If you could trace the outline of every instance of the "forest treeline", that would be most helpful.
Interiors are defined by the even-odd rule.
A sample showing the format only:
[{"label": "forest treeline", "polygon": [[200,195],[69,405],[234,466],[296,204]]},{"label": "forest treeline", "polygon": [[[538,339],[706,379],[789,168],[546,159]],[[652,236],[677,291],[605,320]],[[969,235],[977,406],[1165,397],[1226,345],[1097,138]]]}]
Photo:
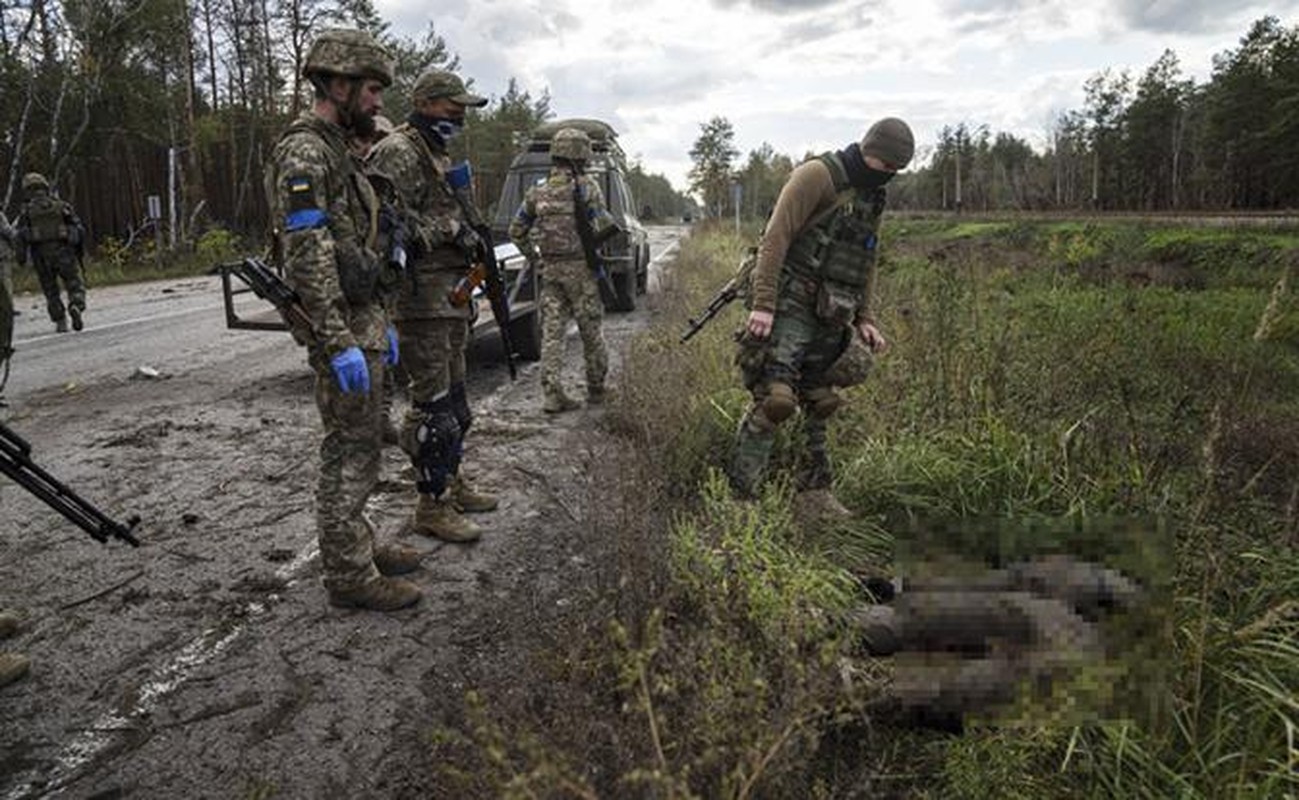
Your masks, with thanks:
[{"label": "forest treeline", "polygon": [[[385,95],[385,114],[399,123],[409,111],[409,88],[419,73],[431,67],[460,68],[458,57],[432,24],[418,37],[397,36],[369,0],[0,0],[0,122],[6,135],[0,143],[0,208],[12,218],[21,202],[20,177],[28,171],[44,172],[81,214],[93,243],[127,242],[147,227],[150,195],[157,196],[164,242],[176,247],[217,226],[256,240],[266,225],[261,166],[279,132],[311,100],[300,69],[314,33],[327,26],[360,27],[378,36],[395,55],[397,82]],[[477,175],[477,200],[487,210],[494,204],[520,134],[553,116],[549,93],[533,96],[512,79],[501,93],[476,85],[492,102],[473,112],[453,154],[471,159]],[[667,209],[686,202],[665,179],[632,165],[631,178],[641,204]]]},{"label": "forest treeline", "polygon": [[[1202,84],[1184,76],[1177,54],[1168,49],[1138,77],[1122,70],[1102,69],[1084,83],[1084,107],[1060,113],[1052,122],[1045,147],[1038,150],[1016,134],[994,131],[986,124],[964,120],[941,128],[935,142],[919,142],[917,163],[890,186],[890,205],[903,208],[991,211],[1014,210],[1121,210],[1125,211],[1266,210],[1299,208],[1299,53],[1299,26],[1285,26],[1273,15],[1254,21],[1235,49],[1215,55],[1210,77]],[[740,160],[730,121],[719,117],[704,123],[692,150],[691,186],[714,216],[733,214],[733,184],[739,183],[741,216],[762,217],[771,207],[787,173],[797,161],[765,144]]]}]

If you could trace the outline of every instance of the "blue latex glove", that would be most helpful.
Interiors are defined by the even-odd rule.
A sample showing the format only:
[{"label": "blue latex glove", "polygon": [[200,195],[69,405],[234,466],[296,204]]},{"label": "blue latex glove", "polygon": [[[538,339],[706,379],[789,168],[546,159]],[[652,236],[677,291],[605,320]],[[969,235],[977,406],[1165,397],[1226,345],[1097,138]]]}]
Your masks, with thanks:
[{"label": "blue latex glove", "polygon": [[365,357],[358,347],[352,346],[338,354],[331,359],[331,367],[342,391],[346,394],[354,392],[364,394],[368,394],[370,390],[369,372]]},{"label": "blue latex glove", "polygon": [[399,360],[398,334],[394,326],[387,326],[387,337],[388,347],[384,354],[384,363],[389,366],[395,366]]}]

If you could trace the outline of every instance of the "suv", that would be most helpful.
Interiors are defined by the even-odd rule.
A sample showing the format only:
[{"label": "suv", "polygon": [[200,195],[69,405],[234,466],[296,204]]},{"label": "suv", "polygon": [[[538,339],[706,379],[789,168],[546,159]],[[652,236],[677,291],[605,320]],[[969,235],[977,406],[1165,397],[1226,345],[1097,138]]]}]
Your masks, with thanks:
[{"label": "suv", "polygon": [[510,165],[492,223],[492,232],[496,241],[508,241],[507,230],[527,188],[545,179],[551,169],[550,146],[554,134],[565,127],[583,130],[591,139],[593,156],[585,172],[599,182],[610,213],[623,232],[610,239],[602,246],[601,256],[609,275],[613,292],[602,281],[601,292],[605,308],[612,311],[630,311],[635,309],[637,295],[646,292],[650,255],[647,232],[635,214],[637,207],[626,177],[627,169],[625,153],[617,142],[617,134],[608,123],[591,119],[567,119],[542,124],[532,131],[522,149]]}]

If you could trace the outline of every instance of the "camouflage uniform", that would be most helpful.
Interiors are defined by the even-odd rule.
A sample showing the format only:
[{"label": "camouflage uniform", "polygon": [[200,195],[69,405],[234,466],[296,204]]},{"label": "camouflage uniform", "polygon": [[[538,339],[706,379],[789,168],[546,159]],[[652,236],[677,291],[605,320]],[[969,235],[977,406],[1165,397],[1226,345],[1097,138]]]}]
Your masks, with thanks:
[{"label": "camouflage uniform", "polygon": [[[30,257],[46,299],[48,314],[60,330],[66,330],[66,315],[71,310],[74,328],[81,330],[81,316],[86,304],[84,284],[80,269],[79,256],[84,238],[84,228],[71,206],[54,195],[44,177],[36,173],[30,173],[22,180],[27,199],[17,223],[18,241],[17,254],[19,263],[25,264]],[[60,281],[68,297],[66,308],[60,293]]]},{"label": "camouflage uniform", "polygon": [[[311,331],[295,331],[295,338],[308,344],[308,362],[316,373],[315,397],[324,429],[317,497],[317,516],[325,585],[334,603],[389,610],[416,601],[420,595],[415,587],[380,576],[388,548],[375,547],[373,530],[363,511],[377,481],[380,457],[383,356],[389,345],[383,296],[386,281],[377,250],[379,202],[348,144],[348,130],[310,110],[287,127],[272,152],[264,179],[268,202],[277,230],[276,248],[285,263],[287,277],[311,319]],[[353,98],[365,77],[391,83],[391,68],[381,48],[369,36],[355,31],[326,31],[313,44],[304,74],[332,73],[353,79]],[[360,351],[369,380],[369,391],[345,391],[331,361],[350,352]],[[348,114],[366,113],[353,108],[349,100]],[[389,575],[408,569],[384,569]]]},{"label": "camouflage uniform", "polygon": [[[13,352],[12,347],[15,311],[12,278],[12,259],[15,234],[4,214],[0,212],[0,392],[2,392],[8,376],[9,360]],[[3,398],[0,394],[0,405],[3,405]]]},{"label": "camouflage uniform", "polygon": [[[395,298],[394,317],[400,336],[400,361],[408,376],[408,394],[411,405],[399,435],[400,442],[415,464],[420,498],[413,527],[416,531],[455,541],[467,541],[477,536],[477,527],[459,517],[458,512],[489,510],[497,505],[494,498],[472,492],[458,476],[464,437],[472,421],[465,385],[471,306],[453,306],[447,295],[469,268],[470,254],[466,242],[474,222],[447,177],[452,168],[444,140],[421,127],[418,112],[376,144],[370,155],[369,167],[389,178],[399,194],[407,228],[410,274]],[[467,93],[460,78],[444,70],[432,70],[419,78],[414,89],[416,101],[447,97],[464,106],[482,106],[486,100]],[[449,457],[427,455],[420,445],[432,430],[455,439]]]},{"label": "camouflage uniform", "polygon": [[[607,352],[601,329],[603,306],[597,281],[585,259],[575,220],[574,172],[570,168],[555,167],[544,182],[529,188],[509,228],[509,236],[532,261],[541,263],[542,365],[541,382],[548,410],[559,410],[569,403],[563,389],[564,335],[570,318],[576,319],[583,346],[588,398],[598,398],[603,394],[608,365]],[[578,195],[595,230],[611,223],[599,186],[589,175],[576,176]]]},{"label": "camouflage uniform", "polygon": [[806,450],[799,481],[803,490],[828,490],[832,477],[826,446],[826,424],[842,402],[834,388],[845,385],[832,371],[840,357],[850,352],[859,326],[874,322],[871,312],[878,229],[886,198],[882,183],[892,174],[866,168],[862,157],[887,152],[886,163],[905,165],[913,149],[910,130],[899,120],[888,119],[874,125],[862,141],[799,164],[782,189],[759,244],[748,300],[750,309],[774,313],[771,335],[761,340],[742,334],[736,360],[754,400],[739,426],[730,474],[737,491],[748,496],[756,492],[764,479],[777,427],[798,410],[802,411]]}]

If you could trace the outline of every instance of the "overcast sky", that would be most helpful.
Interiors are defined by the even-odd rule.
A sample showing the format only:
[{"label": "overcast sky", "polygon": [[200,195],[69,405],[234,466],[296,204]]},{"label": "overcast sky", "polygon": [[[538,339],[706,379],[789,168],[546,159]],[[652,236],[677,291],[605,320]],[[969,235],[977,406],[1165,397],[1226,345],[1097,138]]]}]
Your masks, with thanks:
[{"label": "overcast sky", "polygon": [[376,5],[400,35],[419,36],[431,18],[481,92],[499,96],[512,76],[534,94],[549,88],[557,116],[593,116],[613,123],[627,152],[684,190],[690,165],[688,152],[704,121],[718,114],[732,121],[742,157],[765,141],[795,157],[856,141],[872,120],[893,114],[909,121],[923,154],[943,125],[967,121],[1018,134],[1041,149],[1051,120],[1060,111],[1082,107],[1085,78],[1106,67],[1128,68],[1136,78],[1168,47],[1178,54],[1184,74],[1201,82],[1210,75],[1212,55],[1235,47],[1253,21],[1270,12],[1293,26],[1299,13],[1297,0],[852,0],[377,0]]}]

